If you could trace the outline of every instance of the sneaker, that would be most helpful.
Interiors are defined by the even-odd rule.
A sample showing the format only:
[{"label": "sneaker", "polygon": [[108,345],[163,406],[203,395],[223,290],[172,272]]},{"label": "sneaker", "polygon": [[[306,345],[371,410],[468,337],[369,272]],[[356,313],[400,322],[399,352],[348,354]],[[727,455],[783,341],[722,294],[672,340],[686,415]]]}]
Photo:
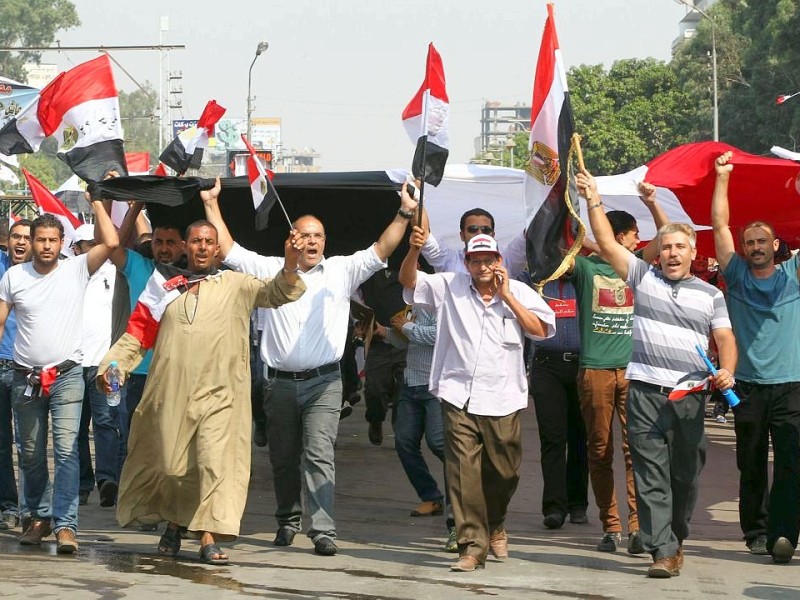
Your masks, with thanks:
[{"label": "sneaker", "polygon": [[639,531],[634,531],[629,533],[627,548],[627,552],[632,555],[644,554],[645,552]]},{"label": "sneaker", "polygon": [[10,530],[16,528],[19,521],[17,514],[13,513],[3,513],[0,517],[0,530]]},{"label": "sneaker", "polygon": [[795,550],[794,546],[791,543],[786,537],[779,537],[775,542],[773,546],[772,553],[773,562],[776,564],[784,564],[789,563],[794,554]]},{"label": "sneaker", "polygon": [[456,553],[459,551],[457,537],[457,533],[455,528],[451,528],[449,534],[447,541],[444,548],[444,551],[450,553]]},{"label": "sneaker", "polygon": [[767,549],[767,536],[762,534],[751,540],[747,542],[747,546],[751,554],[758,555],[768,555],[769,553]]},{"label": "sneaker", "polygon": [[597,546],[597,550],[601,552],[616,552],[617,546],[621,544],[622,537],[620,532],[606,532],[601,541]]},{"label": "sneaker", "polygon": [[715,418],[716,423],[725,424],[727,423],[727,420],[725,416],[723,415],[718,415]]},{"label": "sneaker", "polygon": [[352,405],[348,404],[344,404],[341,408],[339,418],[340,421],[352,415],[353,411]]},{"label": "sneaker", "polygon": [[317,555],[326,556],[335,556],[338,552],[338,547],[332,539],[327,537],[320,537],[314,544],[314,551]]}]

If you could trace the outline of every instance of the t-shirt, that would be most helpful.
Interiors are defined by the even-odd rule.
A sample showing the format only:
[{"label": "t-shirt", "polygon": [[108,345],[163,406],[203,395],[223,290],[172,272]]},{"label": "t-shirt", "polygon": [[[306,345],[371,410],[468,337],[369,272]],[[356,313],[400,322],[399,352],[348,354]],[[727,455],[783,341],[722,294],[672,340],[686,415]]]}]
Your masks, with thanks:
[{"label": "t-shirt", "polygon": [[[2,340],[0,340],[0,359],[5,360],[13,360],[13,356],[14,346],[17,328],[15,311],[11,310],[6,320]],[[11,265],[7,252],[0,252],[0,277],[2,277]]]},{"label": "t-shirt", "polygon": [[800,259],[796,256],[776,266],[776,270],[770,277],[762,279],[754,277],[745,260],[734,254],[723,274],[728,287],[728,301],[739,353],[736,377],[751,383],[774,384],[800,381],[800,292],[797,270],[800,265]]},{"label": "t-shirt", "polygon": [[0,281],[0,300],[13,305],[16,311],[18,331],[15,342],[14,361],[27,367],[49,367],[70,359],[80,364],[82,360],[81,347],[84,297],[89,278],[86,254],[59,261],[57,267],[45,275],[40,274],[35,270],[32,261],[16,265],[8,270]]},{"label": "t-shirt", "polygon": [[83,362],[83,367],[97,366],[110,348],[112,335],[112,303],[114,295],[116,273],[116,269],[113,264],[107,261],[91,277],[85,294],[83,317],[83,336],[82,340]]},{"label": "t-shirt", "polygon": [[661,271],[631,254],[628,265],[628,284],[635,293],[635,313],[633,329],[633,350],[631,360],[626,372],[626,378],[671,388],[686,374],[708,370],[696,349],[697,344],[707,353],[710,330],[721,328],[731,328],[724,296],[720,290],[694,276],[676,281],[666,278]]},{"label": "t-shirt", "polygon": [[[155,268],[155,261],[147,258],[136,252],[128,249],[126,251],[126,261],[124,269],[122,271],[128,282],[130,297],[131,312],[133,311],[140,295],[144,291],[145,287]],[[147,375],[152,358],[153,351],[151,348],[145,355],[143,359],[139,364],[131,373],[141,375]]]},{"label": "t-shirt", "polygon": [[580,364],[581,368],[600,369],[625,368],[630,361],[632,349],[632,334],[634,309],[633,292],[608,263],[596,254],[588,257],[576,256],[572,277],[578,295],[578,314],[581,341]]}]

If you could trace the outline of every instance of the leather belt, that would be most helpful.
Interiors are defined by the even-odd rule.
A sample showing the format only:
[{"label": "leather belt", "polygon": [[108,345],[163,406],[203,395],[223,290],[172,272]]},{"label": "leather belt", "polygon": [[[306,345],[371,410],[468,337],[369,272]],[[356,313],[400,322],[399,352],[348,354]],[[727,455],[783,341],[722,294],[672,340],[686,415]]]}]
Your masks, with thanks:
[{"label": "leather belt", "polygon": [[660,393],[668,395],[674,390],[674,387],[663,386],[642,381],[638,380],[634,380],[630,383],[635,383],[640,385],[645,386]]},{"label": "leather belt", "polygon": [[560,360],[567,362],[576,362],[580,360],[580,354],[573,352],[560,352],[548,350],[541,349],[537,349],[535,356],[540,355],[544,357]]},{"label": "leather belt", "polygon": [[340,367],[338,362],[324,365],[317,368],[297,372],[283,371],[267,367],[267,373],[269,378],[286,379],[296,381],[305,381],[320,376],[338,371]]}]

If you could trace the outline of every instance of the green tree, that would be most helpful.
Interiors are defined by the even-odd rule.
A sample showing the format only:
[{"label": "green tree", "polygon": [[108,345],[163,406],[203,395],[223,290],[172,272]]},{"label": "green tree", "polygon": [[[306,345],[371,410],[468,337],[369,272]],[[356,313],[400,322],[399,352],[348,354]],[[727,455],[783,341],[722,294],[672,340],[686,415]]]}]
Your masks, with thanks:
[{"label": "green tree", "polygon": [[[0,46],[46,46],[54,42],[56,32],[81,25],[74,4],[68,0],[1,0],[0,5]],[[41,52],[18,52],[0,51],[0,74],[24,82],[28,81],[24,67],[25,62],[39,63]]]},{"label": "green tree", "polygon": [[55,138],[52,137],[45,140],[40,147],[38,152],[30,154],[23,154],[19,155],[19,159],[20,165],[29,171],[47,187],[53,191],[66,181],[72,174],[70,168],[61,160],[57,156],[58,145]]},{"label": "green tree", "polygon": [[161,150],[158,146],[158,122],[156,117],[157,99],[157,94],[149,82],[145,82],[142,88],[130,93],[119,92],[120,111],[125,138],[125,148],[127,152],[150,152],[151,164],[156,161]]}]

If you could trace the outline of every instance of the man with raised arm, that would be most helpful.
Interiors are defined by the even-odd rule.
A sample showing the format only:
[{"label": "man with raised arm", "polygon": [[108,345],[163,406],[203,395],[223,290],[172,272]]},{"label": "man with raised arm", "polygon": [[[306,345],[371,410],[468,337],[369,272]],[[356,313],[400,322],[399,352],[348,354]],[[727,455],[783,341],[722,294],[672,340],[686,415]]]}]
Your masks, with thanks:
[{"label": "man with raised arm", "polygon": [[[85,254],[63,260],[59,259],[64,239],[63,224],[51,214],[43,214],[31,223],[32,261],[11,267],[0,282],[0,337],[11,310],[15,310],[17,329],[14,351],[14,373],[12,387],[12,400],[18,423],[25,497],[31,516],[31,523],[19,539],[21,545],[37,545],[54,530],[57,538],[57,553],[71,554],[77,550],[79,478],[78,435],[84,389],[81,365],[82,328],[84,297],[90,278],[105,262],[118,245],[117,233],[102,203],[95,200],[92,205],[96,218],[97,244]],[[54,480],[51,486],[47,459],[47,443],[48,419],[52,420],[54,464]]]},{"label": "man with raised arm", "polygon": [[[308,533],[317,555],[330,556],[337,554],[334,508],[335,475],[334,448],[342,402],[342,386],[339,362],[344,352],[350,312],[350,296],[373,274],[387,266],[387,260],[402,238],[418,204],[404,190],[399,211],[375,244],[350,256],[324,257],[326,235],[324,225],[311,214],[295,219],[294,227],[306,244],[298,259],[298,271],[308,290],[300,301],[266,313],[261,343],[261,355],[265,362],[265,411],[267,416],[269,451],[277,500],[276,516],[278,529],[274,542],[275,546],[289,546],[301,527],[301,475],[305,478],[308,493],[306,507],[312,521]],[[221,216],[216,195],[204,196],[206,216],[220,231],[220,248],[225,264],[239,271],[262,277],[274,276],[282,267],[282,258],[261,256],[240,246],[234,242]]]},{"label": "man with raised arm", "polygon": [[[716,181],[712,203],[712,221],[717,259],[728,288],[728,299],[731,317],[736,333],[740,359],[736,371],[741,402],[733,408],[737,446],[737,465],[740,472],[739,517],[746,544],[752,554],[771,554],[774,563],[788,563],[794,554],[798,540],[798,525],[800,521],[800,343],[800,288],[798,284],[798,269],[800,262],[797,255],[776,266],[773,258],[780,245],[771,224],[757,220],[746,225],[740,235],[744,257],[737,254],[729,223],[728,185],[734,169],[732,152],[727,152],[715,159]],[[768,454],[771,437],[774,461],[772,487],[768,490]]]},{"label": "man with raised arm", "polygon": [[632,358],[625,375],[629,382],[627,431],[633,466],[641,540],[644,548],[654,559],[647,576],[657,578],[678,576],[684,561],[682,544],[689,534],[689,524],[697,497],[698,478],[705,461],[704,395],[691,392],[675,402],[667,397],[680,379],[690,373],[707,370],[695,346],[707,351],[710,331],[719,349],[720,368],[713,382],[721,390],[731,389],[737,353],[736,345],[722,292],[690,274],[691,261],[696,255],[696,234],[690,226],[680,223],[671,223],[660,228],[657,235],[660,270],[639,258],[618,242],[603,209],[594,178],[586,171],[577,174],[578,192],[586,199],[590,223],[602,257],[631,288],[634,295],[633,345]]}]

